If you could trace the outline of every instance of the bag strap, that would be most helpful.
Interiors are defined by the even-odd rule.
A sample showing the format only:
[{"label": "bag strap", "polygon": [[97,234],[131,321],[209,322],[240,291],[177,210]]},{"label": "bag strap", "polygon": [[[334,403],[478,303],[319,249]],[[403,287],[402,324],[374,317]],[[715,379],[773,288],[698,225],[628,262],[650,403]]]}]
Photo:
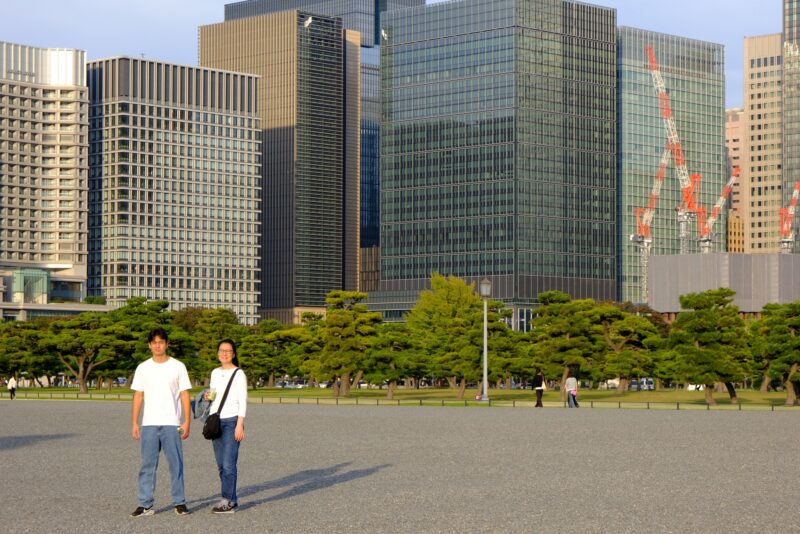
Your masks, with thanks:
[{"label": "bag strap", "polygon": [[216,413],[220,413],[225,402],[232,384],[233,379],[236,373],[239,369],[238,366],[234,371],[230,378],[222,398],[220,404]]}]

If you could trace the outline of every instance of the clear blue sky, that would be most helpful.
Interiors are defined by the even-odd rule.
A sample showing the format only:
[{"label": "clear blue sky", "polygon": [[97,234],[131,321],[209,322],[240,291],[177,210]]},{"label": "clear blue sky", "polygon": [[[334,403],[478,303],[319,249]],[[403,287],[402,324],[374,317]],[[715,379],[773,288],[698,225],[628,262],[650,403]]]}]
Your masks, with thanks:
[{"label": "clear blue sky", "polygon": [[[151,58],[186,64],[197,64],[197,26],[223,21],[225,0],[0,0],[0,40],[43,47],[79,48],[86,50],[90,59],[122,55],[145,55]],[[727,107],[742,106],[742,37],[781,32],[781,0],[596,0],[589,2],[617,9],[618,24],[724,44],[726,56]]]}]

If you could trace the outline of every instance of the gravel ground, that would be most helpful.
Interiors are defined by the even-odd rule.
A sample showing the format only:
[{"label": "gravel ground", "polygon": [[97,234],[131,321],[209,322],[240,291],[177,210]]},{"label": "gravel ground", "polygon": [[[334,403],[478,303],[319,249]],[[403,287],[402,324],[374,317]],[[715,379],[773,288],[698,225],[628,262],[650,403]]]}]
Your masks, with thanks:
[{"label": "gravel ground", "polygon": [[155,516],[131,519],[127,516],[137,505],[138,443],[129,438],[129,402],[0,401],[0,458],[2,473],[0,524],[3,532],[201,532],[206,531],[273,532],[611,532],[800,532],[800,514],[793,488],[800,470],[795,457],[800,436],[799,414],[784,412],[720,412],[429,407],[274,405],[250,405],[239,463],[239,511],[234,515],[212,516],[210,508],[218,498],[219,484],[210,443],[204,440],[196,423],[184,448],[189,516],[175,516],[170,501],[168,471],[163,455],[158,477]]}]

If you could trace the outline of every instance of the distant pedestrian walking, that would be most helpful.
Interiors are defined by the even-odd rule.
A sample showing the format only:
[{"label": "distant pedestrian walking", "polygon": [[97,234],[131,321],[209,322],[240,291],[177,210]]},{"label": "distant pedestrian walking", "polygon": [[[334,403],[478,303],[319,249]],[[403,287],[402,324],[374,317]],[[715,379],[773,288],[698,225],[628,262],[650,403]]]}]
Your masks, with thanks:
[{"label": "distant pedestrian walking", "polygon": [[546,388],[546,380],[541,370],[538,368],[533,380],[533,387],[536,393],[536,401],[535,408],[543,407],[542,400],[543,393]]},{"label": "distant pedestrian walking", "polygon": [[565,383],[565,387],[567,394],[568,404],[569,408],[578,408],[579,406],[577,399],[578,383],[577,379],[574,377],[571,371]]},{"label": "distant pedestrian walking", "polygon": [[9,390],[10,397],[11,401],[15,399],[17,386],[17,382],[14,376],[12,375],[8,381],[7,386],[8,391]]}]

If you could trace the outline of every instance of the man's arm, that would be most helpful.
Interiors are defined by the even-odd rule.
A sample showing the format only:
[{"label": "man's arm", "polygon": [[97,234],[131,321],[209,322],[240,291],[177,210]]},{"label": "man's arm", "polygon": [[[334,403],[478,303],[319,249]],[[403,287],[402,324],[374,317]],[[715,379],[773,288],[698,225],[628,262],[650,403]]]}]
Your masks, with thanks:
[{"label": "man's arm", "polygon": [[184,440],[188,439],[190,431],[191,415],[191,407],[190,403],[189,390],[183,390],[181,393],[181,404],[182,408],[183,422],[180,426],[182,430],[181,435],[182,439]]},{"label": "man's arm", "polygon": [[132,417],[132,436],[134,440],[140,440],[140,434],[139,419],[143,402],[144,393],[141,391],[135,391],[133,396]]}]

